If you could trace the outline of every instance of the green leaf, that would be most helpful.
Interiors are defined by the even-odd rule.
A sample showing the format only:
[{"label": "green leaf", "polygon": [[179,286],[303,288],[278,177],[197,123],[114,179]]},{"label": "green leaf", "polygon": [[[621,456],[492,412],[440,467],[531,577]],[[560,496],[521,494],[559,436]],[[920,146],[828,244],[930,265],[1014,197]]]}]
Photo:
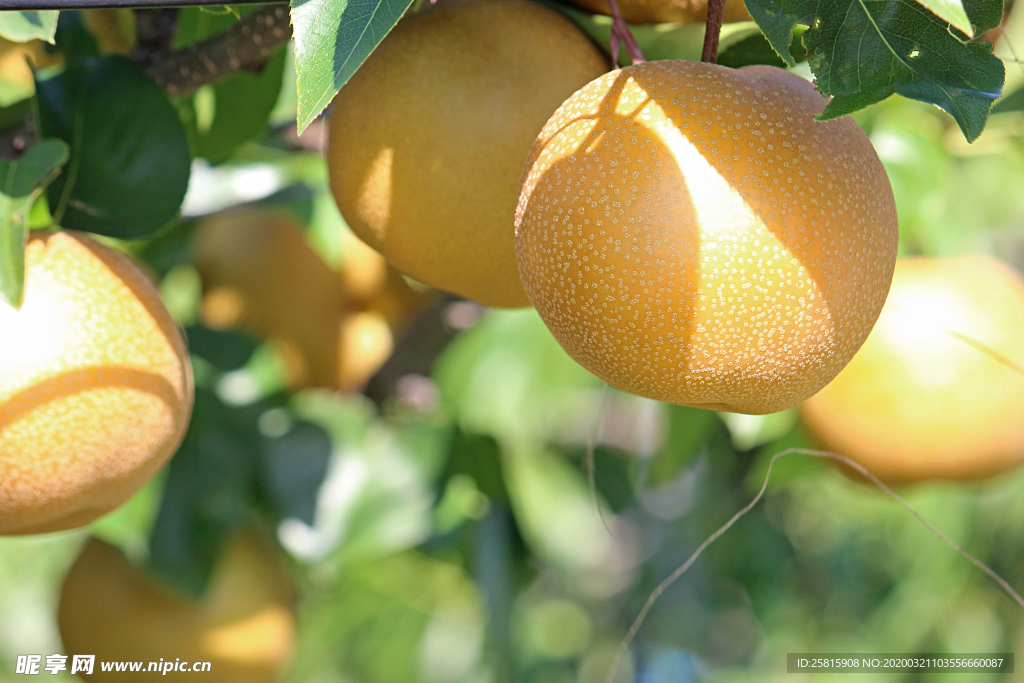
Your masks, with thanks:
[{"label": "green leaf", "polygon": [[[294,418],[283,406],[280,395],[246,405],[228,405],[213,393],[201,388],[196,390],[192,421],[181,446],[169,464],[163,498],[150,541],[153,567],[168,581],[198,596],[203,590],[221,544],[257,510],[267,513],[274,524],[291,517],[312,525],[319,490],[326,475],[332,449],[331,438],[325,429],[311,422]],[[195,342],[195,334],[189,336],[190,345]]]},{"label": "green leaf", "polygon": [[175,111],[162,92],[131,60],[112,55],[74,65],[58,76],[36,84],[42,134],[58,137],[70,144],[71,156],[67,169],[48,189],[49,204],[54,217],[62,226],[123,239],[146,237],[176,217],[187,187],[191,161],[185,132]]},{"label": "green leaf", "polygon": [[308,525],[313,526],[316,510],[317,496],[326,476],[332,450],[330,437],[323,428],[310,422],[301,421],[296,423],[282,435],[266,437],[260,464],[260,488],[272,509],[276,520],[297,519]]},{"label": "green leaf", "polygon": [[198,355],[223,373],[240,369],[247,364],[259,345],[259,340],[247,333],[234,330],[218,330],[199,325],[189,325],[185,330],[190,353]]},{"label": "green leaf", "polygon": [[32,10],[30,11],[0,11],[0,36],[15,42],[27,42],[34,39],[41,39],[53,44],[58,15],[58,10]]},{"label": "green leaf", "polygon": [[[793,29],[799,24],[809,27],[802,38],[818,90],[833,98],[819,118],[828,119],[842,116],[882,100],[894,93],[937,105],[952,115],[969,141],[974,141],[983,129],[993,100],[1001,94],[1005,70],[989,44],[970,40],[945,21],[912,0],[747,0],[747,7],[774,49],[790,64],[795,62],[789,48]],[[973,0],[964,5],[977,36],[998,24],[1002,6],[1000,0]]]},{"label": "green leaf", "polygon": [[646,482],[649,487],[674,481],[685,466],[690,464],[703,449],[710,435],[721,426],[721,421],[715,412],[696,408],[672,405],[667,405],[669,420],[669,432],[663,448],[652,459],[646,474]]},{"label": "green leaf", "polygon": [[[224,81],[201,88],[186,104],[186,126],[195,156],[204,158],[214,163],[223,161],[241,144],[258,138],[267,132],[269,118],[279,96],[285,65],[285,53],[280,49],[265,65],[258,75],[240,71]],[[206,113],[201,110],[201,105],[207,107]]]},{"label": "green leaf", "polygon": [[492,437],[456,429],[451,440],[449,457],[438,489],[443,491],[449,480],[458,475],[468,475],[473,479],[478,489],[492,501],[499,502],[507,502],[508,494],[500,459],[500,450],[497,441]]},{"label": "green leaf", "polygon": [[443,399],[458,414],[462,426],[469,431],[503,438],[524,439],[544,439],[563,427],[567,420],[578,420],[582,409],[586,415],[592,414],[580,399],[589,388],[589,396],[598,398],[599,381],[567,355],[532,308],[512,311],[491,311],[476,325],[453,341],[435,363],[434,376]]},{"label": "green leaf", "polygon": [[992,107],[992,114],[1004,113],[1024,110],[1024,88],[1020,88],[1002,98]]},{"label": "green leaf", "polygon": [[68,147],[60,140],[45,140],[31,148],[17,160],[11,162],[0,160],[0,294],[7,303],[16,308],[21,307],[24,291],[25,266],[24,251],[28,231],[29,210],[35,200],[68,159]]},{"label": "green leaf", "polygon": [[[485,612],[473,580],[460,565],[442,561],[416,550],[386,556],[369,563],[351,564],[332,574],[318,566],[317,579],[304,586],[300,640],[287,681],[363,681],[377,683],[409,683],[421,681],[473,681],[487,678],[477,673],[477,663],[482,659],[484,619],[492,629],[497,616]],[[423,674],[441,670],[443,677]]]},{"label": "green leaf", "polygon": [[789,67],[795,66],[796,62],[795,56],[790,51],[794,30],[800,21],[784,12],[781,3],[771,0],[745,0],[748,11],[771,46]]},{"label": "green leaf", "polygon": [[398,21],[411,4],[411,0],[292,0],[291,13],[295,44],[295,58],[298,94],[298,129],[300,133],[315,119]]},{"label": "green leaf", "polygon": [[760,415],[754,415],[724,412],[718,413],[728,428],[733,446],[737,451],[747,451],[779,438],[789,432],[797,420],[796,410],[791,409],[779,412]]},{"label": "green leaf", "polygon": [[253,425],[240,418],[239,412],[227,406],[209,392],[197,389],[192,420],[183,442],[170,462],[163,498],[150,541],[151,559],[154,570],[164,579],[193,595],[202,594],[220,547],[231,532],[243,524],[254,501],[253,485],[260,446],[258,433]]},{"label": "green leaf", "polygon": [[915,0],[938,17],[966,35],[970,37],[974,37],[973,28],[962,3],[961,0]]},{"label": "green leaf", "polygon": [[[221,81],[204,86],[179,105],[194,156],[204,158],[214,163],[224,161],[237,147],[266,133],[270,115],[280,95],[286,59],[286,50],[278,49],[257,74],[240,71]],[[180,12],[174,44],[177,49],[221,32],[238,22],[238,12],[211,13],[206,7],[185,9]],[[252,11],[256,6],[251,6],[242,11],[242,16]]]},{"label": "green leaf", "polygon": [[99,57],[100,51],[98,40],[85,25],[83,12],[71,11],[61,13],[57,23],[54,41],[58,52],[63,55],[65,64],[73,64],[89,58]]},{"label": "green leaf", "polygon": [[[720,51],[717,63],[723,66],[734,68],[755,64],[765,64],[780,67],[786,67],[785,61],[772,49],[771,45],[763,34],[758,32]],[[806,53],[798,36],[794,36],[790,45],[790,52],[797,62],[806,60]]]},{"label": "green leaf", "polygon": [[[595,508],[595,502],[582,473],[556,454],[539,445],[525,443],[511,446],[502,452],[502,463],[512,509],[524,540],[534,554],[563,571],[572,572],[614,573],[614,568],[606,563],[615,553],[613,538],[605,528]],[[606,509],[603,501],[596,502]]]}]

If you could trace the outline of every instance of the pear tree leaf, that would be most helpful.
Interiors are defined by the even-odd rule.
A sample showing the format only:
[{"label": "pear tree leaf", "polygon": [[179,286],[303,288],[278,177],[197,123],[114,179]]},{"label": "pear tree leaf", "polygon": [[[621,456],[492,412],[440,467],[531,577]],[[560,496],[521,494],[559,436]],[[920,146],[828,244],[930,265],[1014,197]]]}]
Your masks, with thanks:
[{"label": "pear tree leaf", "polygon": [[54,41],[57,51],[61,54],[65,65],[76,64],[86,59],[99,57],[101,53],[98,39],[85,24],[84,13],[77,11],[68,11],[60,14],[57,22]]},{"label": "pear tree leaf", "polygon": [[69,153],[67,145],[59,140],[50,139],[41,142],[27,151],[16,161],[0,161],[0,294],[7,303],[16,308],[21,307],[24,291],[25,265],[24,252],[28,229],[29,210],[35,200],[68,160]]},{"label": "pear tree leaf", "polygon": [[48,42],[53,43],[57,24],[58,10],[27,10],[25,11],[0,11],[0,36],[14,42],[27,42],[34,39],[41,39]]},{"label": "pear tree leaf", "polygon": [[973,38],[974,34],[972,25],[961,0],[916,0],[920,4],[938,17],[969,37]]},{"label": "pear tree leaf", "polygon": [[117,55],[107,55],[72,65],[59,75],[36,83],[40,127],[44,135],[58,137],[68,143],[72,152],[67,168],[46,191],[52,215],[64,227],[125,239],[145,238],[177,217],[188,183],[191,161],[186,134],[178,115],[161,89],[131,60]]},{"label": "pear tree leaf", "polygon": [[300,133],[315,119],[398,21],[411,4],[413,0],[291,0],[291,16],[295,46],[295,61],[298,95],[298,129]]},{"label": "pear tree leaf", "polygon": [[995,104],[992,109],[993,114],[1012,112],[1024,110],[1024,86],[1006,95]]},{"label": "pear tree leaf", "polygon": [[[832,98],[819,118],[825,120],[848,114],[882,100],[894,93],[940,106],[954,117],[969,142],[977,138],[985,126],[992,102],[1002,93],[1004,65],[993,55],[991,46],[969,36],[913,0],[747,0],[747,8],[775,51],[790,65],[796,62],[790,50],[793,29],[799,24],[808,27],[801,39],[818,89]],[[976,37],[998,25],[1002,12],[1001,0],[967,0],[963,5]]]},{"label": "pear tree leaf", "polygon": [[[324,429],[307,421],[295,419],[285,413],[282,396],[273,396],[248,405],[229,405],[211,391],[197,387],[192,418],[182,444],[168,465],[163,497],[150,540],[152,567],[164,580],[195,596],[202,594],[221,544],[256,513],[275,524],[286,518],[295,518],[312,525],[318,492],[325,478],[332,448],[331,438]],[[243,356],[250,347],[249,340],[229,334],[215,341],[211,334],[196,334],[201,328],[191,327],[189,337],[190,350],[204,356],[230,360],[223,347],[234,343]],[[261,424],[268,412],[278,413],[278,427],[271,433]]]},{"label": "pear tree leaf", "polygon": [[[285,49],[277,49],[257,74],[241,70],[215,83],[202,86],[197,92],[177,103],[194,155],[216,163],[224,161],[239,146],[266,133],[269,119],[280,94],[286,59]],[[221,8],[229,11],[212,12],[206,7],[187,8],[180,11],[174,43],[175,48],[180,48],[207,38],[228,28],[254,9],[255,5],[239,11],[225,7]]]},{"label": "pear tree leaf", "polygon": [[261,437],[255,427],[236,410],[220,401],[213,393],[197,388],[191,422],[181,445],[169,464],[163,497],[150,540],[151,563],[154,571],[168,583],[194,596],[202,595],[220,548],[233,531],[243,525],[254,503],[254,482]]},{"label": "pear tree leaf", "polygon": [[[769,42],[761,32],[757,33],[721,49],[716,63],[733,68],[756,64],[762,64],[785,67],[786,63],[772,48]],[[797,62],[806,61],[806,55],[799,35],[795,35],[790,46],[790,52]]]},{"label": "pear tree leaf", "polygon": [[669,423],[669,433],[664,446],[651,460],[646,476],[646,485],[655,486],[673,481],[686,466],[690,465],[700,453],[708,439],[715,430],[721,428],[721,421],[715,412],[701,409],[667,404]]}]

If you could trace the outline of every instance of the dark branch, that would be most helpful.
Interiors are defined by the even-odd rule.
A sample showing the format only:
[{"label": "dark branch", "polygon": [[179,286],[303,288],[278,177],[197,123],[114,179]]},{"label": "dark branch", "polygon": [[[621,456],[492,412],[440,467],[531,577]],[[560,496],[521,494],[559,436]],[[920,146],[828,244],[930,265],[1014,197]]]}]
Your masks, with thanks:
[{"label": "dark branch", "polygon": [[146,66],[146,71],[153,80],[171,95],[186,95],[206,84],[214,82],[241,70],[258,71],[277,48],[286,43],[292,37],[287,4],[279,4],[265,7],[250,13],[224,32],[204,41],[163,56]]},{"label": "dark branch", "polygon": [[39,131],[34,117],[29,113],[18,123],[0,134],[0,159],[7,161],[16,160],[26,150],[39,141]]},{"label": "dark branch", "polygon": [[173,8],[138,9],[134,10],[137,42],[131,53],[131,58],[144,69],[156,62],[163,56],[171,52],[180,8]]},{"label": "dark branch", "polygon": [[446,324],[445,315],[450,305],[459,300],[450,295],[445,294],[421,314],[398,341],[391,357],[368,382],[363,393],[380,407],[384,401],[393,394],[400,379],[409,375],[419,375],[430,376],[435,360],[459,331]]}]

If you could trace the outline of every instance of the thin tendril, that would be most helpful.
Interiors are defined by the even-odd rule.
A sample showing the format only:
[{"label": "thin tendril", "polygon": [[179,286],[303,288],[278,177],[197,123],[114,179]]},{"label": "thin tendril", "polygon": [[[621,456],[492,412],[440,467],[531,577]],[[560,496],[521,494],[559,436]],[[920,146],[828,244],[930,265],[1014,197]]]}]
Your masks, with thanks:
[{"label": "thin tendril", "polygon": [[613,659],[606,679],[607,683],[613,683],[616,671],[650,610],[659,597],[679,578],[684,574],[709,545],[721,536],[756,505],[765,494],[775,462],[781,457],[792,454],[800,454],[836,460],[854,469],[903,506],[934,535],[970,561],[995,581],[1020,607],[1024,608],[1024,599],[1001,577],[989,567],[938,530],[926,520],[904,499],[863,466],[847,457],[836,453],[802,448],[789,448],[772,456],[761,489],[753,499],[703,542],[686,561],[656,587],[643,606],[620,645]]}]

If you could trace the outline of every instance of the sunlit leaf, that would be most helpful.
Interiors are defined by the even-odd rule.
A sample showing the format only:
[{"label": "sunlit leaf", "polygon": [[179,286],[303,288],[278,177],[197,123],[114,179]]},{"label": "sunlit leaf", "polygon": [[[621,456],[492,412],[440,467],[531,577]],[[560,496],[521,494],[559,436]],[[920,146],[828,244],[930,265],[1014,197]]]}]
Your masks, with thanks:
[{"label": "sunlit leaf", "polygon": [[[1000,94],[1005,73],[1002,63],[992,55],[992,45],[968,38],[913,0],[747,0],[747,7],[773,47],[790,65],[795,61],[790,49],[792,31],[798,24],[809,27],[802,38],[818,89],[832,98],[819,118],[828,119],[848,114],[882,100],[894,93],[934,104],[950,112],[969,141],[975,140],[984,128],[992,102]],[[998,24],[1003,6],[999,0],[975,0],[965,6],[977,36]]]},{"label": "sunlit leaf", "polygon": [[68,159],[68,146],[60,140],[45,140],[31,148],[17,160],[11,162],[0,160],[0,295],[11,306],[20,307],[24,294],[25,260],[24,253],[29,221],[29,210],[35,200]]},{"label": "sunlit leaf", "polygon": [[970,37],[974,36],[973,28],[965,10],[961,0],[915,0],[928,9],[937,16],[965,34]]},{"label": "sunlit leaf", "polygon": [[0,11],[0,36],[15,42],[27,42],[34,39],[41,39],[53,44],[58,15],[58,10],[29,10],[27,11]]},{"label": "sunlit leaf", "polygon": [[291,16],[294,33],[298,95],[298,129],[300,133],[315,119],[398,21],[413,0],[292,0]]}]

